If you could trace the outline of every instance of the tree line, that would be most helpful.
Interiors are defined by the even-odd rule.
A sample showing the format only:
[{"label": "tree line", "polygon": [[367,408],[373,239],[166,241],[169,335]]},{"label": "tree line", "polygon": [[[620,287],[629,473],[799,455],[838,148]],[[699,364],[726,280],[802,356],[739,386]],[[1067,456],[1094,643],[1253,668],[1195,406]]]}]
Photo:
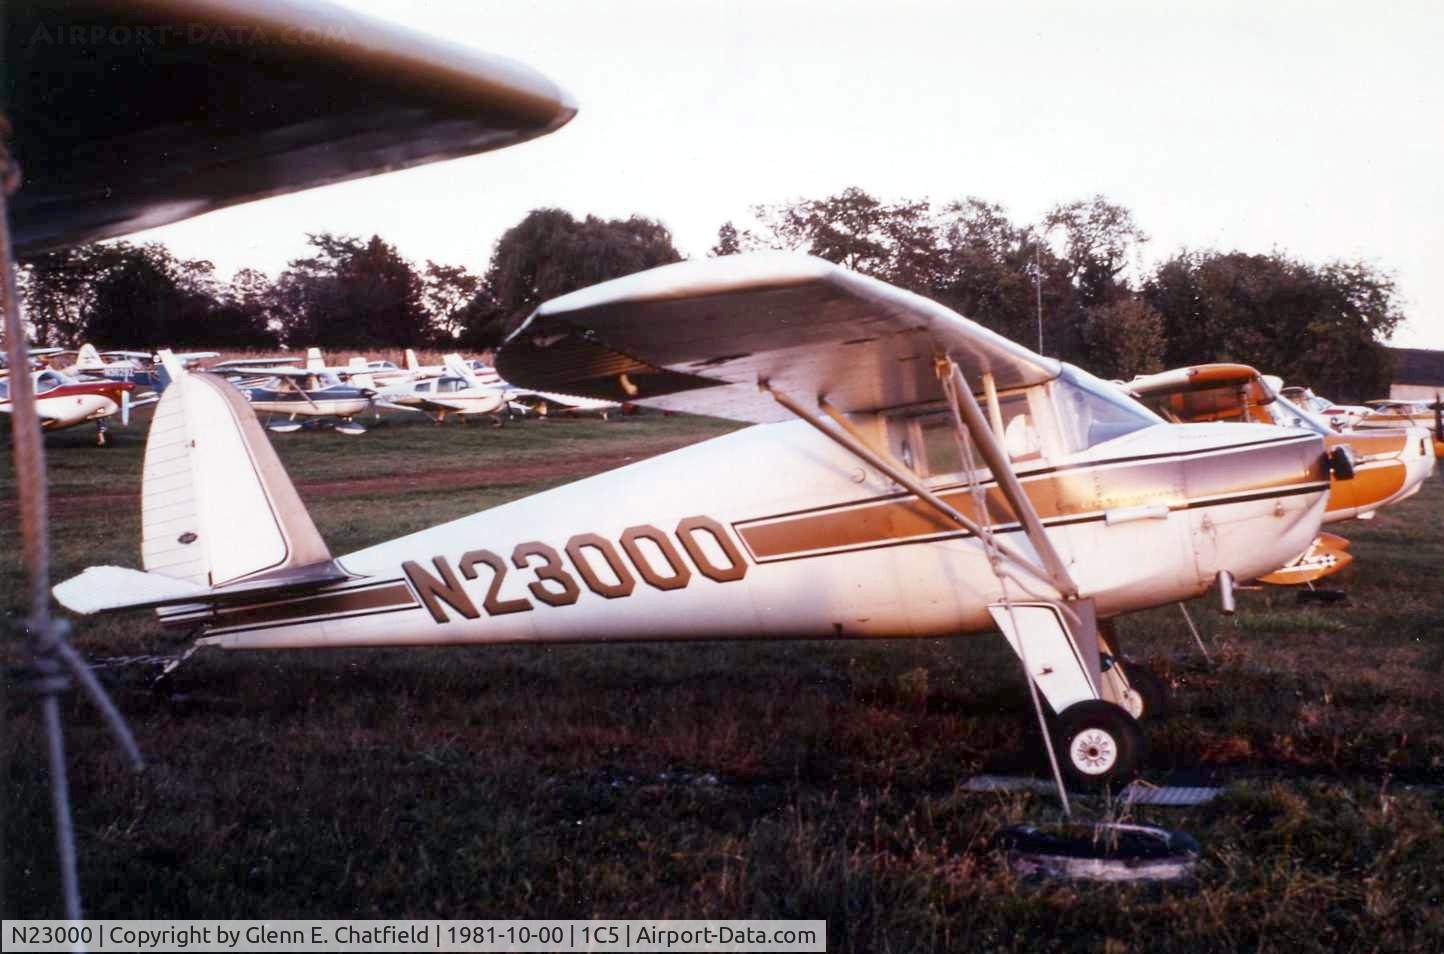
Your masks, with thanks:
[{"label": "tree line", "polygon": [[[1402,319],[1392,277],[1363,262],[1306,263],[1287,254],[1181,250],[1152,269],[1143,270],[1141,250],[1148,237],[1129,210],[1100,196],[1057,205],[1036,223],[1014,223],[1002,206],[979,199],[886,201],[855,187],[830,196],[753,207],[753,227],[721,226],[711,256],[768,248],[806,252],[925,295],[1033,349],[1062,358],[1109,378],[1210,361],[1242,361],[1345,400],[1386,388],[1392,368],[1382,343]],[[248,268],[222,281],[209,261],[179,259],[161,244],[109,243],[42,253],[22,263],[22,293],[28,319],[42,343],[132,347],[272,348],[278,345],[360,349],[411,346],[493,347],[541,302],[588,285],[682,259],[666,226],[642,216],[611,220],[538,208],[501,236],[483,273],[458,265],[410,262],[379,236],[308,235],[308,255],[292,260],[276,278]]]}]

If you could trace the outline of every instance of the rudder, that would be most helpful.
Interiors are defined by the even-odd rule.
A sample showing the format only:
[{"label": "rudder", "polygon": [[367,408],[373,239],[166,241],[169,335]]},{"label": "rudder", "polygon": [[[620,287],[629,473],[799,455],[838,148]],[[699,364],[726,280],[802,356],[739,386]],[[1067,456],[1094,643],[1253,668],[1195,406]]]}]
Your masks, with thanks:
[{"label": "rudder", "polygon": [[330,554],[248,403],[235,388],[216,376],[184,372],[168,353],[162,353],[172,381],[156,409],[145,451],[142,493],[142,553],[145,570],[211,588],[332,560]]}]

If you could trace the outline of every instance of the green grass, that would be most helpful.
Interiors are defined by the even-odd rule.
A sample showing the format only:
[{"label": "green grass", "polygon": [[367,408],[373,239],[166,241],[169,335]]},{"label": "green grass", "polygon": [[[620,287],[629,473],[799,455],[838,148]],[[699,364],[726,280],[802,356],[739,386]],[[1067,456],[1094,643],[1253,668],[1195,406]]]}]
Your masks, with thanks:
[{"label": "green grass", "polygon": [[[154,670],[135,666],[101,670],[151,763],[141,776],[127,772],[83,699],[65,702],[86,911],[93,917],[826,917],[834,951],[1444,950],[1444,592],[1444,483],[1436,475],[1419,495],[1370,522],[1341,525],[1357,561],[1331,583],[1351,592],[1348,606],[1297,607],[1290,591],[1243,592],[1233,620],[1197,603],[1193,613],[1213,642],[1216,666],[1200,661],[1175,607],[1161,608],[1121,620],[1124,644],[1170,682],[1174,716],[1150,729],[1149,779],[1228,782],[1227,797],[1192,810],[1136,809],[1131,817],[1189,830],[1207,849],[1196,883],[1168,888],[1038,884],[1013,878],[990,842],[1002,824],[1058,818],[1054,801],[1030,794],[966,794],[958,784],[975,772],[1036,772],[1035,734],[1018,668],[1000,639],[677,645],[660,644],[196,655],[163,694],[148,688]],[[327,540],[340,553],[562,482],[547,471],[721,434],[722,422],[652,416],[634,420],[441,429],[416,421],[386,425],[359,439],[312,432],[274,438]],[[57,579],[95,562],[138,562],[134,504],[85,509],[68,495],[136,491],[142,433],[136,428],[99,453],[83,431],[50,436]],[[59,916],[41,734],[31,701],[7,686],[6,913],[30,917]],[[145,613],[78,624],[75,642],[92,659],[177,649]],[[396,483],[374,493],[356,481],[424,473],[430,467],[462,475],[459,490]],[[14,561],[0,566],[6,606],[16,606],[20,579]],[[528,479],[488,480],[520,466]],[[0,544],[15,550],[12,515]]]}]

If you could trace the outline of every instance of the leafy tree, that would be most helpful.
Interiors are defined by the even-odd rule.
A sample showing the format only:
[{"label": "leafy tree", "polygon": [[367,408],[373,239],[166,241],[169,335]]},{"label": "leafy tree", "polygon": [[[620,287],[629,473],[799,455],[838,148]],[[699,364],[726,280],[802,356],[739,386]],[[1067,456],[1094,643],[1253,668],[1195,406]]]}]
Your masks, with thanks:
[{"label": "leafy tree", "polygon": [[742,250],[739,233],[734,224],[729,220],[719,227],[717,244],[709,250],[709,256],[716,257],[739,254]]},{"label": "leafy tree", "polygon": [[463,266],[441,265],[428,259],[422,276],[424,300],[428,316],[438,340],[444,343],[454,341],[461,334],[467,306],[476,298],[481,288],[482,278],[470,272]]},{"label": "leafy tree", "polygon": [[34,338],[38,343],[61,346],[77,343],[85,334],[85,315],[93,308],[95,288],[121,250],[129,248],[125,243],[113,245],[96,244],[70,247],[36,255],[24,262],[20,272],[20,288],[26,320],[32,325]]},{"label": "leafy tree", "polygon": [[1048,232],[1058,228],[1063,233],[1065,245],[1065,261],[1070,277],[1079,290],[1082,305],[1086,307],[1107,302],[1129,291],[1121,276],[1139,246],[1148,241],[1148,236],[1136,223],[1130,210],[1098,194],[1087,200],[1079,200],[1055,206],[1046,216],[1043,225]]},{"label": "leafy tree", "polygon": [[390,347],[420,344],[432,339],[423,302],[423,280],[395,248],[376,235],[367,241],[354,237],[321,233],[308,235],[308,243],[317,251],[310,257],[293,260],[277,282],[276,297],[282,331],[287,343],[294,346],[348,347]]},{"label": "leafy tree", "polygon": [[935,285],[937,260],[937,231],[928,201],[886,202],[855,186],[823,199],[800,199],[792,202],[754,207],[754,213],[762,224],[762,233],[752,239],[763,246],[801,251],[906,288],[920,291]]},{"label": "leafy tree", "polygon": [[[1037,301],[1035,257],[1028,231],[1013,224],[1002,206],[971,197],[948,204],[940,214],[938,264],[931,269],[935,277],[932,289],[917,289],[946,304],[963,315],[986,326],[1011,339],[1036,346]],[[1056,261],[1049,252],[1044,264],[1056,266]],[[1048,313],[1056,311],[1050,296]]]},{"label": "leafy tree", "polygon": [[108,266],[94,283],[93,294],[83,314],[83,338],[100,347],[136,347],[152,349],[205,339],[207,319],[216,302],[210,294],[213,267],[208,261],[181,262],[159,242],[140,246],[119,245],[108,254]]},{"label": "leafy tree", "polygon": [[681,260],[666,226],[641,216],[608,220],[590,216],[580,220],[561,209],[536,209],[498,239],[485,280],[485,289],[467,307],[465,340],[474,345],[497,344],[541,302],[590,285]]},{"label": "leafy tree", "polygon": [[1145,289],[1145,297],[1162,316],[1169,366],[1216,361],[1239,361],[1294,382],[1306,384],[1337,399],[1359,399],[1387,388],[1391,365],[1383,342],[1402,319],[1391,277],[1364,263],[1335,262],[1318,268],[1280,253],[1257,255],[1238,252],[1182,252],[1158,267]]},{"label": "leafy tree", "polygon": [[1164,349],[1163,317],[1140,296],[1119,297],[1110,303],[1091,306],[1086,309],[1081,335],[1088,355],[1082,363],[1094,374],[1106,378],[1126,380],[1136,375],[1162,370]]}]

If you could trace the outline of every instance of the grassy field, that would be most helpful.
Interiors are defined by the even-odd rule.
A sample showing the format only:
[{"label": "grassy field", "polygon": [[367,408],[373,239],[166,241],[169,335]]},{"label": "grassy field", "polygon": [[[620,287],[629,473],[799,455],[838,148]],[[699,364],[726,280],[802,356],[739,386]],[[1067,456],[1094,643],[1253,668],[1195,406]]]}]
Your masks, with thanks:
[{"label": "grassy field", "polygon": [[[1245,592],[1232,620],[1201,604],[1193,610],[1215,645],[1215,665],[1201,662],[1174,607],[1131,616],[1119,624],[1125,644],[1171,683],[1173,716],[1150,728],[1149,779],[1227,783],[1225,797],[1195,809],[1134,809],[1128,816],[1187,830],[1206,846],[1198,880],[1185,886],[1136,888],[1031,883],[1012,877],[990,840],[1005,823],[1056,819],[1055,801],[1029,793],[967,794],[958,786],[976,772],[1038,772],[1034,729],[1018,667],[1000,638],[771,644],[641,645],[196,655],[163,693],[149,689],[154,666],[113,664],[118,657],[171,653],[181,648],[144,614],[79,624],[74,641],[101,671],[151,763],[142,775],[129,774],[83,699],[65,703],[85,898],[90,917],[826,917],[832,951],[984,950],[989,951],[1441,951],[1444,940],[1444,481],[1434,476],[1418,496],[1369,522],[1343,525],[1358,561],[1335,580],[1351,594],[1348,605],[1300,608],[1290,591]],[[441,428],[417,421],[384,425],[361,439],[307,432],[274,438],[326,538],[338,553],[726,430],[731,425],[692,417]],[[57,579],[97,562],[137,565],[141,433],[135,426],[98,452],[88,430],[50,436]],[[58,894],[40,729],[29,699],[6,685],[5,909],[13,916],[58,917]],[[14,559],[0,565],[4,604],[15,608],[20,581]],[[15,553],[13,506],[5,505],[0,546]],[[1120,811],[1095,799],[1080,806],[1092,818]]]}]

